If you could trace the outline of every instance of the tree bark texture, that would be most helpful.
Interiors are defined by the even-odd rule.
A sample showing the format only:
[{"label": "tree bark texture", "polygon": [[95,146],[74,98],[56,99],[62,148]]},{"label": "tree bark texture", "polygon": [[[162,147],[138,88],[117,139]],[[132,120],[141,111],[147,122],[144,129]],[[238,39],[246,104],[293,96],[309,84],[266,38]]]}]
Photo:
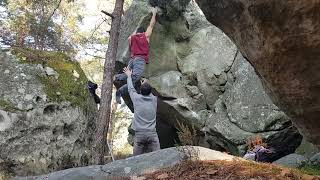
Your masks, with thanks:
[{"label": "tree bark texture", "polygon": [[93,147],[93,160],[94,164],[104,164],[104,157],[107,151],[107,136],[109,125],[110,119],[112,94],[113,84],[112,80],[114,72],[118,43],[121,21],[121,16],[123,12],[123,8],[124,0],[116,0],[114,10],[112,14],[113,16],[111,26],[110,35],[107,52],[106,54],[104,68],[103,85],[102,83],[101,101],[100,108],[98,117],[96,120],[96,127],[94,140]]}]

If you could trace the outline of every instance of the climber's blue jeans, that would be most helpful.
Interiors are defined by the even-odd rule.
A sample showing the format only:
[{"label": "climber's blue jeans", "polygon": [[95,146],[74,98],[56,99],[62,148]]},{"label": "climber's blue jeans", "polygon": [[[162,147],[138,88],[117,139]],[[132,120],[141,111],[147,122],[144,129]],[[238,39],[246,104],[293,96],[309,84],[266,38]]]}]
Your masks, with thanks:
[{"label": "climber's blue jeans", "polygon": [[[133,84],[135,85],[136,82],[141,79],[142,76],[144,72],[145,61],[144,59],[140,57],[136,57],[136,58],[130,60],[128,64],[129,69],[133,70],[132,71],[132,76],[131,74]],[[129,85],[125,84],[117,90],[116,95],[119,96],[123,96],[127,94],[128,94],[128,86]],[[124,73],[120,74],[118,74],[115,76],[115,80],[120,81],[126,81],[127,79],[127,75]]]}]

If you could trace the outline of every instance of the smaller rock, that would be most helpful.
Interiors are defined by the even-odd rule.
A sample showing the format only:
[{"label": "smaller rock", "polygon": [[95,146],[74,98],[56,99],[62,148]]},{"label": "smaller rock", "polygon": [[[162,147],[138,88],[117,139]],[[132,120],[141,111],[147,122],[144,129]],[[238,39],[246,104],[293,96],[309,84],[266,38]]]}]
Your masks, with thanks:
[{"label": "smaller rock", "polygon": [[25,89],[21,88],[20,89],[19,87],[18,92],[22,94],[25,93]]},{"label": "smaller rock", "polygon": [[235,78],[232,73],[227,73],[227,81],[234,82]]},{"label": "smaller rock", "polygon": [[222,72],[218,79],[219,83],[221,86],[226,84],[228,79],[228,77],[226,73],[224,72]]},{"label": "smaller rock", "polygon": [[21,163],[24,163],[25,161],[25,157],[22,157],[17,160]]},{"label": "smaller rock", "polygon": [[46,164],[47,162],[45,158],[42,158],[38,161],[41,162],[42,164]]},{"label": "smaller rock", "polygon": [[49,67],[47,67],[44,69],[47,75],[50,76],[56,76],[54,77],[58,78],[59,74],[53,69]]},{"label": "smaller rock", "polygon": [[2,111],[0,108],[0,131],[4,131],[9,128],[11,127],[12,123],[10,118],[7,112],[6,111]]},{"label": "smaller rock", "polygon": [[63,139],[63,135],[59,135],[57,138],[57,140],[62,140]]},{"label": "smaller rock", "polygon": [[290,154],[272,163],[276,164],[291,168],[296,168],[300,167],[307,162],[307,160],[304,156],[297,154]]},{"label": "smaller rock", "polygon": [[190,102],[188,98],[179,98],[177,101],[178,105],[182,107],[187,109],[191,109],[190,104]]},{"label": "smaller rock", "polygon": [[23,105],[20,103],[19,102],[17,106],[18,108],[19,109],[23,109]]},{"label": "smaller rock", "polygon": [[188,86],[190,85],[186,86],[186,87],[188,91],[188,95],[189,93],[192,97],[198,95],[200,92],[197,86]]},{"label": "smaller rock", "polygon": [[125,167],[124,170],[125,173],[127,174],[131,172],[131,167]]},{"label": "smaller rock", "polygon": [[26,76],[27,81],[28,80],[31,80],[32,78],[32,77],[28,75],[29,76]]},{"label": "smaller rock", "polygon": [[34,97],[30,94],[27,94],[24,99],[27,101],[31,101],[33,98]]},{"label": "smaller rock", "polygon": [[24,77],[25,77],[27,76],[23,73],[19,74]]},{"label": "smaller rock", "polygon": [[78,79],[80,77],[79,73],[75,70],[73,72],[73,76],[77,78]]},{"label": "smaller rock", "polygon": [[5,69],[4,74],[9,74],[10,72],[10,70],[6,70]]},{"label": "smaller rock", "polygon": [[30,110],[33,109],[33,105],[32,104],[28,104],[30,105],[27,105],[26,110]]},{"label": "smaller rock", "polygon": [[39,63],[36,67],[41,70],[43,69],[43,66],[40,64]]},{"label": "smaller rock", "polygon": [[61,94],[60,92],[56,92],[56,93],[59,97]]},{"label": "smaller rock", "polygon": [[[26,117],[27,119],[31,119],[33,115],[33,113],[31,112],[27,112]],[[27,110],[28,110],[28,109],[27,108]]]},{"label": "smaller rock", "polygon": [[318,153],[316,154],[310,158],[310,162],[311,164],[316,166],[320,166],[320,153]]},{"label": "smaller rock", "polygon": [[45,94],[43,95],[41,96],[43,97],[41,97],[44,102],[45,102],[49,99],[47,99],[47,95]]}]

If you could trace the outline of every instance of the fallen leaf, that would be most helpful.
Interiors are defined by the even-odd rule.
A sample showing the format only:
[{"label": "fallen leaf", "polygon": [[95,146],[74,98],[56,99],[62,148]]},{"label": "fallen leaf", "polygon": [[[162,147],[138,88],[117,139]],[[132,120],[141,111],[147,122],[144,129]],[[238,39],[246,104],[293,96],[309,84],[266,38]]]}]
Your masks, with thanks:
[{"label": "fallen leaf", "polygon": [[302,179],[305,180],[320,180],[320,177],[310,176],[312,175],[305,175],[307,174],[303,175]]},{"label": "fallen leaf", "polygon": [[138,176],[133,176],[132,175],[131,180],[144,180],[147,179],[143,176],[137,177]]},{"label": "fallen leaf", "polygon": [[281,173],[280,174],[280,175],[285,177],[291,174],[290,170],[288,169],[283,169]]},{"label": "fallen leaf", "polygon": [[162,174],[158,176],[157,175],[157,179],[165,179],[169,177],[170,176],[166,173],[165,173],[163,174]]},{"label": "fallen leaf", "polygon": [[218,170],[210,170],[205,173],[209,175],[213,175],[217,174]]}]

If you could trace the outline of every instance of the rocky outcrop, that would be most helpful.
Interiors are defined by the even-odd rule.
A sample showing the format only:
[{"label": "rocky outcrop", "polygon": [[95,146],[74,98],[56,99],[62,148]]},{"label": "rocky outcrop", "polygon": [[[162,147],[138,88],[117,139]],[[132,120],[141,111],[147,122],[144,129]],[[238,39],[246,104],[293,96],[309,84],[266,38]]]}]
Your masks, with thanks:
[{"label": "rocky outcrop", "polygon": [[[181,11],[179,16],[173,19],[166,19],[162,17],[171,16],[166,13],[171,10],[169,5],[162,9],[162,14],[158,14],[158,22],[155,27],[150,42],[150,64],[146,65],[144,76],[155,89],[155,94],[159,95],[158,114],[157,113],[158,132],[162,146],[165,139],[164,135],[169,135],[168,128],[160,128],[169,126],[179,130],[178,122],[193,126],[197,129],[201,145],[213,149],[230,152],[237,155],[243,154],[245,150],[245,145],[248,138],[253,136],[260,135],[277,150],[273,160],[293,152],[300,143],[301,137],[297,131],[292,125],[289,118],[273,104],[270,98],[265,92],[258,76],[251,65],[242,55],[230,39],[220,30],[208,22],[197,5],[193,1],[188,4],[186,9]],[[139,26],[147,26],[150,19],[147,2],[136,0],[125,14],[120,35],[119,50],[117,58],[117,69],[121,70],[128,60],[128,48],[127,37]],[[167,141],[165,146],[170,146]],[[127,101],[129,107],[131,102]]]},{"label": "rocky outcrop", "polygon": [[313,144],[305,140],[305,139],[304,137],[300,145],[296,150],[295,153],[301,155],[302,155],[307,158],[309,159],[310,158],[316,154],[320,152],[320,149],[319,149]]},{"label": "rocky outcrop", "polygon": [[[96,110],[96,106],[92,98],[90,97],[86,87],[87,79],[77,63],[73,62],[61,53],[35,51],[20,49],[15,50],[4,52],[0,52],[0,171],[15,175],[34,175],[41,174],[72,167],[87,165],[91,155],[90,148],[90,144],[94,118]],[[78,73],[78,77],[73,76],[74,71]]]},{"label": "rocky outcrop", "polygon": [[281,158],[274,162],[274,164],[282,165],[283,166],[293,168],[297,168],[303,166],[306,162],[307,164],[307,160],[304,156],[296,154],[291,154]]},{"label": "rocky outcrop", "polygon": [[320,166],[320,153],[315,154],[313,157],[310,158],[310,164],[314,165],[315,166]]},{"label": "rocky outcrop", "polygon": [[283,1],[269,0],[255,1],[245,0],[241,1],[237,0],[231,0],[227,1],[219,0],[196,0],[209,21],[213,24],[222,29],[235,43],[245,57],[250,61],[257,71],[266,88],[276,104],[287,113],[303,135],[311,142],[320,145],[320,125],[319,121],[320,111],[320,66],[319,61],[320,55],[319,51],[320,47],[320,31],[319,27],[320,23],[319,19],[320,15],[320,2],[303,0],[301,1]]},{"label": "rocky outcrop", "polygon": [[87,179],[112,179],[116,177],[122,177],[135,176],[153,172],[159,170],[163,168],[171,167],[181,162],[188,151],[195,152],[188,158],[195,158],[199,160],[223,160],[230,161],[234,159],[235,157],[227,154],[212,150],[200,147],[183,147],[179,148],[170,148],[154,152],[116,161],[105,165],[87,166],[89,167],[76,168],[55,172],[50,174],[37,177],[27,177],[23,178],[16,177],[15,180],[29,180],[44,179],[57,180],[66,179],[70,180]]}]

